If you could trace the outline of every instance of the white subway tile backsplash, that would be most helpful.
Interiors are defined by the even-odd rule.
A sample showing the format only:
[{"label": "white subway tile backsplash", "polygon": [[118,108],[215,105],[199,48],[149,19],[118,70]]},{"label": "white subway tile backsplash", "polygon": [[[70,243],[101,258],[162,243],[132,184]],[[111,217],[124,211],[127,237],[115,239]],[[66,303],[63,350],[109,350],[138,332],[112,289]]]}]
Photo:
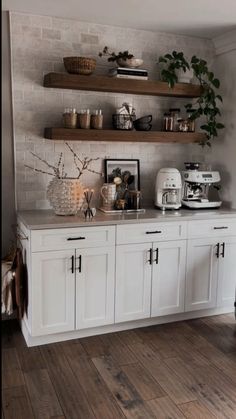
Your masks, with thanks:
[{"label": "white subway tile backsplash", "polygon": [[[67,172],[76,174],[73,158],[65,144],[60,141],[51,141],[43,138],[44,127],[61,126],[64,107],[75,106],[80,110],[86,108],[94,109],[102,108],[104,116],[104,128],[112,128],[112,115],[123,102],[131,102],[135,108],[137,117],[149,114],[153,115],[153,128],[160,130],[163,112],[174,106],[184,106],[186,99],[159,98],[148,96],[52,89],[43,88],[43,75],[51,71],[64,71],[63,56],[76,55],[88,55],[97,59],[96,74],[107,74],[109,68],[114,67],[114,63],[108,63],[107,57],[98,58],[98,53],[107,45],[113,51],[121,51],[128,49],[134,54],[144,59],[144,67],[148,69],[150,78],[158,79],[159,70],[156,63],[160,55],[174,49],[181,50],[190,58],[194,53],[211,62],[215,49],[210,41],[164,33],[152,32],[95,24],[45,16],[32,15],[10,12],[10,24],[12,51],[13,76],[14,130],[17,198],[19,209],[50,209],[46,196],[47,183],[52,179],[49,175],[34,172],[26,168],[24,164],[47,171],[45,164],[32,156],[30,150],[52,163],[56,162],[61,152],[63,152]],[[103,158],[140,158],[141,181],[144,202],[152,204],[156,173],[161,167],[171,165],[181,169],[185,160],[191,158],[204,161],[204,152],[196,145],[163,144],[120,142],[79,142],[69,142],[72,147],[82,158],[86,156],[101,159],[94,162],[91,168],[98,171],[103,171]],[[99,196],[98,191],[104,180],[97,175],[87,172],[82,177],[82,181],[85,186],[96,188],[94,203],[98,204]]]}]

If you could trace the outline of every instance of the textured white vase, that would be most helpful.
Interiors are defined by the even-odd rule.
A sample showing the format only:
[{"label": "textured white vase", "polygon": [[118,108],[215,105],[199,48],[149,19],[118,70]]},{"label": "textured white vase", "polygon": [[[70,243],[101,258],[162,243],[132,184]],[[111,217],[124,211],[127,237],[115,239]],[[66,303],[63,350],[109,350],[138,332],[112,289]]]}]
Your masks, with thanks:
[{"label": "textured white vase", "polygon": [[178,80],[179,83],[191,83],[191,82],[193,78],[193,71],[192,69],[188,70],[188,68],[185,73],[182,69],[178,69],[177,71],[176,69],[176,73]]},{"label": "textured white vase", "polygon": [[47,190],[47,197],[56,214],[59,215],[76,215],[81,208],[83,204],[84,200],[84,189],[80,180],[72,178],[67,178],[63,179],[53,178],[48,185]]}]

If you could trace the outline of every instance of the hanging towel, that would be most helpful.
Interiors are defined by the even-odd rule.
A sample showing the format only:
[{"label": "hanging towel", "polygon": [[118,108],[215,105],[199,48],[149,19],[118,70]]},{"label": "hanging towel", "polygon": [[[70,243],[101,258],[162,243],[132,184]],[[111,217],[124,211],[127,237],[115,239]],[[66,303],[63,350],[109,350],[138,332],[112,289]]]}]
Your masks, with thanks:
[{"label": "hanging towel", "polygon": [[23,317],[25,310],[27,313],[28,297],[28,288],[27,271],[26,266],[23,262],[23,258],[21,249],[17,247],[13,261],[14,262],[3,262],[2,265],[2,312],[11,315],[16,307],[17,309],[18,318],[20,319]]},{"label": "hanging towel", "polygon": [[1,308],[2,314],[6,314],[10,315],[13,313],[14,309],[14,297],[13,293],[14,281],[14,272],[12,269],[12,262],[7,262],[3,261],[2,264],[2,291]]},{"label": "hanging towel", "polygon": [[15,281],[15,300],[17,308],[18,314],[18,318],[20,319],[22,318],[25,311],[27,311],[28,300],[27,283],[27,271],[26,266],[23,262],[23,257],[22,252],[20,248],[17,248],[15,256],[13,261],[12,268],[14,270],[15,274],[14,283]]}]

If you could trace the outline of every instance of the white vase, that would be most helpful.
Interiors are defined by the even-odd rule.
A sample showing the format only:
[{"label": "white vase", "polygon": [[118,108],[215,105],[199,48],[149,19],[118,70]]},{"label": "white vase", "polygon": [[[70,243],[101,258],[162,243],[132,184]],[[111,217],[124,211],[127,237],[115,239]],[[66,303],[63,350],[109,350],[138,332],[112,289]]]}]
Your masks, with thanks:
[{"label": "white vase", "polygon": [[191,83],[191,82],[193,78],[193,71],[192,69],[188,70],[188,68],[185,73],[182,69],[178,69],[177,71],[176,69],[176,73],[178,80],[179,83]]},{"label": "white vase", "polygon": [[142,59],[138,59],[133,57],[134,58],[126,59],[126,60],[121,58],[117,59],[117,62],[118,66],[123,67],[131,68],[135,68],[139,67],[143,64],[143,60]]},{"label": "white vase", "polygon": [[84,200],[84,189],[80,180],[73,178],[67,178],[63,179],[53,178],[48,185],[47,190],[47,197],[56,214],[59,215],[76,215],[81,208],[83,204]]}]

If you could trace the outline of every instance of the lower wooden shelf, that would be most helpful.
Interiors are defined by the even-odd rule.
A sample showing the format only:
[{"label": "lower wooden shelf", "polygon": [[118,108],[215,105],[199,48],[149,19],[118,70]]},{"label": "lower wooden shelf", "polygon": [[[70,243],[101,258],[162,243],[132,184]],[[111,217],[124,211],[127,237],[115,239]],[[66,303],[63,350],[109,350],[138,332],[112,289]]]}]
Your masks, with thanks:
[{"label": "lower wooden shelf", "polygon": [[197,143],[204,142],[206,139],[205,133],[175,132],[147,131],[111,130],[76,129],[58,128],[45,128],[44,137],[51,140],[74,141],[85,141],[124,142],[145,142],[156,143],[154,142],[163,143]]}]

